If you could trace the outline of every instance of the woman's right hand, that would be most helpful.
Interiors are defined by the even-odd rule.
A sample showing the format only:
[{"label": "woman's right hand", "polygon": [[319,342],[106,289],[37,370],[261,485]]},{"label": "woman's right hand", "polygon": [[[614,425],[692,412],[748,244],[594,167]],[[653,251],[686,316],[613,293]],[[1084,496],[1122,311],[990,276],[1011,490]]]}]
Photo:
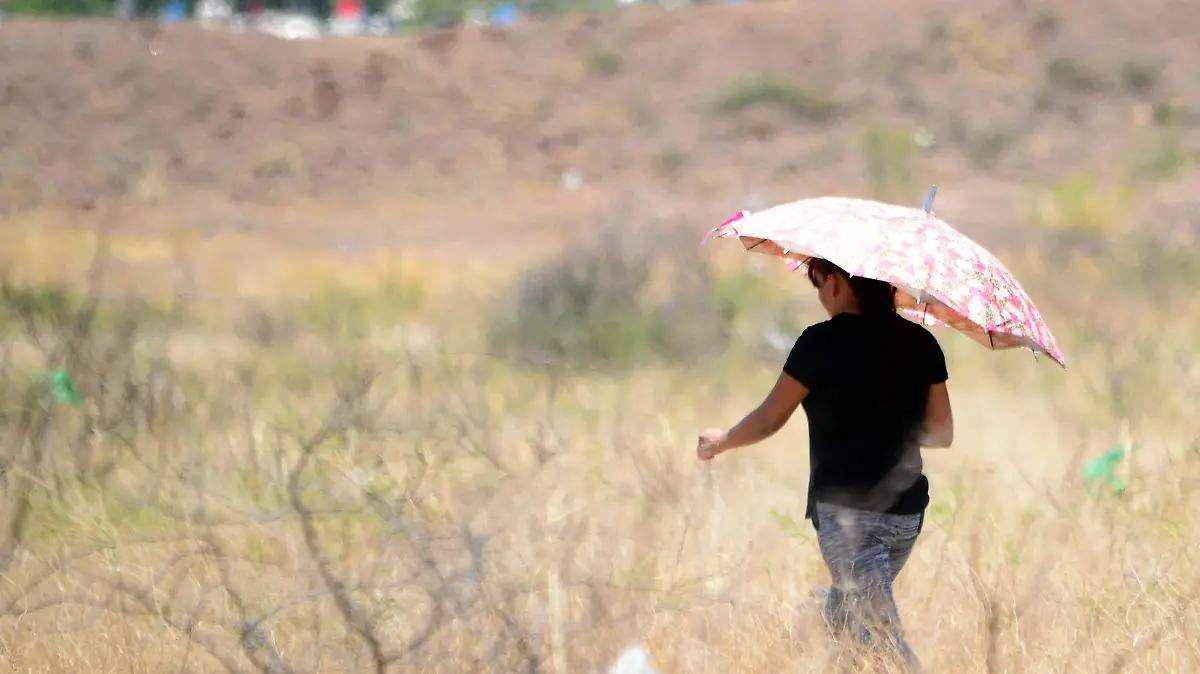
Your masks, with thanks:
[{"label": "woman's right hand", "polygon": [[724,445],[727,438],[726,431],[718,429],[708,429],[701,432],[698,437],[697,456],[701,461],[710,461],[725,450]]}]

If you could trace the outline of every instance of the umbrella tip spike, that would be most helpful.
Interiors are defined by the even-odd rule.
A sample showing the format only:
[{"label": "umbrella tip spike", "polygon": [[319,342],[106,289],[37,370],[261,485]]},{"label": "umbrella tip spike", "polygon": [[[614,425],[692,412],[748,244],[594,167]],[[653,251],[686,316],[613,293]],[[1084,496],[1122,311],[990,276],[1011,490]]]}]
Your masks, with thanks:
[{"label": "umbrella tip spike", "polygon": [[929,193],[928,192],[924,202],[923,209],[926,213],[930,213],[932,208],[933,204],[938,188],[939,187],[935,184],[930,187]]}]

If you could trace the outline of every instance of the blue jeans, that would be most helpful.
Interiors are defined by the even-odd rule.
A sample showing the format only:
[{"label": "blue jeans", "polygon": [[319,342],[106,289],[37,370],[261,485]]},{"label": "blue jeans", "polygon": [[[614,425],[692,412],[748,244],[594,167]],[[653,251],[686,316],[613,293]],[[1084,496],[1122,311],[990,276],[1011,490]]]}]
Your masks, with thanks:
[{"label": "blue jeans", "polygon": [[898,656],[910,670],[919,671],[919,662],[904,638],[893,594],[893,583],[909,557],[923,526],[923,514],[895,515],[865,511],[817,502],[814,517],[820,551],[831,573],[832,581],[825,603],[825,620],[836,643],[848,639],[890,657]]}]

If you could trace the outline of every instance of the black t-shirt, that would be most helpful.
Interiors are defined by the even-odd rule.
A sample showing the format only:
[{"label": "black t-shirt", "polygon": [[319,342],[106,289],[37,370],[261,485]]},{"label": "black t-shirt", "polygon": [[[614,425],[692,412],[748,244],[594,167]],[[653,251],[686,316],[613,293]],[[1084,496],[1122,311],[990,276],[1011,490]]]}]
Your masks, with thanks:
[{"label": "black t-shirt", "polygon": [[937,340],[927,329],[896,314],[873,317],[844,313],[807,328],[797,340],[782,370],[810,390],[802,403],[809,425],[810,480],[806,518],[812,518],[816,501],[878,512],[913,515],[924,511],[929,502],[927,478],[923,475],[919,439],[931,385],[948,380],[945,358]]}]

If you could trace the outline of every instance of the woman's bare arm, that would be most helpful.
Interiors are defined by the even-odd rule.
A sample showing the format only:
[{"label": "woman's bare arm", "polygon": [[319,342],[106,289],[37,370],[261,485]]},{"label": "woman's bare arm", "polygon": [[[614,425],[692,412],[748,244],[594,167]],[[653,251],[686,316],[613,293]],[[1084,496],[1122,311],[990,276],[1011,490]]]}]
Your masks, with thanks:
[{"label": "woman's bare arm", "polygon": [[719,450],[726,451],[755,444],[772,436],[786,424],[808,393],[808,389],[789,374],[783,373],[778,379],[774,387],[761,404],[727,432]]}]

